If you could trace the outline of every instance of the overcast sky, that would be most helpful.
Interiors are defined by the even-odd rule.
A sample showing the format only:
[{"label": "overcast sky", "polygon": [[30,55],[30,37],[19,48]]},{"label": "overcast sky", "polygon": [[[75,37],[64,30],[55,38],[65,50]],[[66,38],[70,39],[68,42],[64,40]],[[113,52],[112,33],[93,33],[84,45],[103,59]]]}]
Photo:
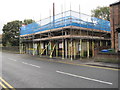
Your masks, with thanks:
[{"label": "overcast sky", "polygon": [[91,10],[95,9],[98,6],[109,6],[110,4],[115,2],[119,0],[1,0],[0,3],[0,11],[3,11],[0,14],[0,34],[2,33],[2,29],[3,25],[7,23],[8,22],[16,20],[33,19],[37,21],[40,20],[40,16],[41,18],[42,19],[50,16],[50,11],[52,15],[52,5],[54,1],[55,4],[55,14],[60,13],[63,9],[63,11],[68,10],[70,10],[70,3],[71,5],[71,10],[78,11],[79,11],[79,4],[80,6],[81,12],[86,14],[91,15]]}]

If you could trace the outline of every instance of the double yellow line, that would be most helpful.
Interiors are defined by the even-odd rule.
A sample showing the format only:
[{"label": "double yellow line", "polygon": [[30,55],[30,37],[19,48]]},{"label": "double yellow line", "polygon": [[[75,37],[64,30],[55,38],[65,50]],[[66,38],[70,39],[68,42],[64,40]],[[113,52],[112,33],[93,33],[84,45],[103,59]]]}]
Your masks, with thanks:
[{"label": "double yellow line", "polygon": [[3,79],[2,78],[1,76],[0,78],[0,82],[1,80],[0,85],[6,90],[14,90],[16,89],[9,84]]}]

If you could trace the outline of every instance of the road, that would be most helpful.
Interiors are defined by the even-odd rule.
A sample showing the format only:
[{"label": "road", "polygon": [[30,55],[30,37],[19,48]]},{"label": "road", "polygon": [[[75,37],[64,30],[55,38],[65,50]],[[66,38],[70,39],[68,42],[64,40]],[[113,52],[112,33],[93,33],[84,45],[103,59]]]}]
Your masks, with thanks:
[{"label": "road", "polygon": [[44,58],[39,59],[28,55],[19,54],[15,54],[3,52],[2,55],[2,78],[12,86],[15,88],[118,88],[118,71],[116,70],[112,70],[108,69],[91,67],[87,66],[80,66],[67,64],[55,62],[53,62],[47,61],[42,59]]}]

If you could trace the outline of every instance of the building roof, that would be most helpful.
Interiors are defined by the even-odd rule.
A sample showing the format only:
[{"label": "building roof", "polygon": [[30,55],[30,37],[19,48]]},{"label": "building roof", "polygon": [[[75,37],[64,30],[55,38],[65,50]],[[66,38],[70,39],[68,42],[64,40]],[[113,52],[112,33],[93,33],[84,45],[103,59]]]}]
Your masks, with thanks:
[{"label": "building roof", "polygon": [[120,4],[120,1],[116,2],[109,5],[112,6]]}]

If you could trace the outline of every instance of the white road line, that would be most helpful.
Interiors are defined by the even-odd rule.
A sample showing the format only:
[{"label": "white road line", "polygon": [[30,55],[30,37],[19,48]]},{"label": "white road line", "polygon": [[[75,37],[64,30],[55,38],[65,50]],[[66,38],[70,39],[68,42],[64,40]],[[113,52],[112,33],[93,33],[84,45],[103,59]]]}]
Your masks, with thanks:
[{"label": "white road line", "polygon": [[29,65],[39,68],[41,67],[36,65],[30,64]]},{"label": "white road line", "polygon": [[9,60],[16,61],[15,59],[8,58]]},{"label": "white road line", "polygon": [[41,67],[36,65],[25,63],[27,62],[23,62],[21,63],[26,64],[32,66],[39,68]]},{"label": "white road line", "polygon": [[28,63],[24,62],[21,63],[29,65]]},{"label": "white road line", "polygon": [[[41,67],[36,65],[35,65],[24,62],[21,63],[32,66],[39,68]],[[8,59],[13,61],[17,61],[17,60],[9,58]]]},{"label": "white road line", "polygon": [[95,79],[90,78],[77,75],[73,74],[60,71],[57,71],[55,72],[63,74],[76,77],[88,80],[94,81],[106,84],[112,85],[112,83],[110,82],[103,81]]}]

